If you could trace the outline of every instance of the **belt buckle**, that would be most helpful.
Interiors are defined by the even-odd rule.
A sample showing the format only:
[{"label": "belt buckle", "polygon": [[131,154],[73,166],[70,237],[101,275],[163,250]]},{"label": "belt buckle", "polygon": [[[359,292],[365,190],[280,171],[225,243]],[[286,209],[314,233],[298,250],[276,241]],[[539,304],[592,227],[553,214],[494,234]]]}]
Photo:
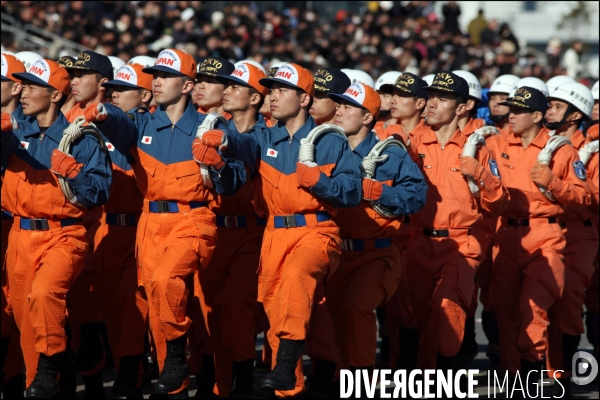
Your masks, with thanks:
[{"label": "belt buckle", "polygon": [[431,233],[432,237],[437,237],[438,235],[438,231],[434,229],[432,229]]},{"label": "belt buckle", "polygon": [[157,209],[159,213],[166,213],[170,212],[169,208],[169,204],[168,201],[157,201]]},{"label": "belt buckle", "polygon": [[343,239],[342,242],[341,246],[343,251],[353,251],[353,241],[350,239]]},{"label": "belt buckle", "polygon": [[284,224],[286,228],[293,228],[297,227],[296,218],[295,220],[295,215],[286,215],[288,216],[283,216],[284,220]]},{"label": "belt buckle", "polygon": [[117,224],[120,226],[128,226],[129,224],[129,214],[117,214]]},{"label": "belt buckle", "polygon": [[224,223],[225,227],[230,228],[237,228],[238,224],[238,221],[237,216],[225,216],[224,219]]},{"label": "belt buckle", "polygon": [[30,219],[30,226],[32,230],[39,231],[45,231],[49,230],[49,225],[47,220],[45,219]]}]

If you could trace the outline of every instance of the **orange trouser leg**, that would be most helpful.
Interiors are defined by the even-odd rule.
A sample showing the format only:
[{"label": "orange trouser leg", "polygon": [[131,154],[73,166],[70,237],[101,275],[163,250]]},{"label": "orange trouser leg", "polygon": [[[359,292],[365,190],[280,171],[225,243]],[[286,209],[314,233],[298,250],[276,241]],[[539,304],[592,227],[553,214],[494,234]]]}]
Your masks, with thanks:
[{"label": "orange trouser leg", "polygon": [[191,315],[192,321],[188,334],[189,350],[190,354],[188,362],[190,366],[190,375],[198,375],[202,370],[204,365],[203,360],[203,355],[209,355],[214,356],[212,341],[208,334],[200,300],[202,296],[202,289],[200,283],[200,271],[194,271],[193,291],[188,298],[188,315]]},{"label": "orange trouser leg", "polygon": [[[2,268],[0,272],[1,283],[0,304],[0,337],[7,337],[11,335],[12,308],[9,299],[9,289],[8,287],[6,266],[3,261]],[[0,240],[1,244],[1,252],[2,260],[5,260],[5,257],[8,246],[8,237],[12,227],[13,219],[9,218],[10,219],[2,219],[1,224],[1,236]]]},{"label": "orange trouser leg", "polygon": [[400,264],[399,255],[394,245],[386,249],[358,252],[343,252],[338,269],[327,281],[327,293],[329,308],[334,321],[337,342],[342,358],[344,368],[374,366],[376,357],[377,327],[374,310],[387,302],[396,290],[400,277]]},{"label": "orange trouser leg", "polygon": [[22,231],[18,226],[14,226],[10,233],[6,261],[6,265],[15,320],[21,333],[21,346],[25,360],[26,370],[26,386],[29,386],[35,377],[39,353],[43,353],[50,356],[66,350],[67,340],[64,328],[66,309],[66,296],[70,286],[82,270],[88,246],[85,240],[85,229],[81,226],[72,226],[61,229],[53,229],[49,231]]},{"label": "orange trouser leg", "polygon": [[272,356],[271,349],[269,343],[267,339],[267,333],[269,329],[269,323],[262,302],[257,302],[256,305],[254,319],[255,317],[256,334],[263,332],[265,333],[263,340],[263,344],[262,348],[260,361],[264,365],[271,367],[271,362]]},{"label": "orange trouser leg", "polygon": [[[305,340],[308,330],[316,286],[338,267],[340,248],[339,228],[332,222],[322,223],[317,227],[301,227],[290,229],[266,229],[261,250],[261,265],[259,279],[259,299],[263,304],[271,326],[267,335],[273,354],[272,364],[274,367],[280,339]],[[296,370],[297,381],[295,389],[290,391],[276,391],[276,396],[291,397],[305,390],[302,367],[302,360],[299,360]]]},{"label": "orange trouser leg", "polygon": [[138,274],[135,256],[135,242],[136,226],[112,226],[103,222],[96,234],[94,255],[96,264],[95,286],[99,295],[102,313],[104,317],[109,341],[117,371],[118,371],[121,357],[126,356],[134,356],[142,354],[144,350],[144,338],[147,333],[148,303],[138,285]]},{"label": "orange trouser leg", "polygon": [[455,356],[459,351],[462,343],[467,310],[469,309],[474,288],[474,277],[476,268],[480,261],[481,251],[479,243],[474,236],[466,234],[448,238],[434,238],[422,236],[422,231],[415,228],[409,244],[408,269],[408,276],[412,292],[413,309],[420,337],[419,346],[419,369],[435,368],[437,354],[450,357]]},{"label": "orange trouser leg", "polygon": [[566,371],[566,373],[557,372],[557,376],[570,376],[571,360],[563,360],[563,334],[577,336],[582,335],[585,331],[582,315],[584,311],[585,291],[590,284],[594,268],[593,264],[598,250],[598,235],[594,227],[585,227],[581,223],[568,226],[563,232],[567,242],[564,256],[565,274],[564,289],[561,297],[557,299],[549,311],[550,326],[548,338],[547,361],[548,368],[553,372],[560,370]]},{"label": "orange trouser leg", "polygon": [[313,360],[318,360],[339,362],[339,354],[336,342],[334,323],[328,310],[328,302],[326,296],[325,285],[317,284],[315,291],[313,306],[310,323],[310,328],[307,334],[305,353]]},{"label": "orange trouser leg", "polygon": [[[543,220],[537,226],[527,227],[511,227],[503,223],[497,233],[494,242],[494,268],[491,293],[498,321],[500,332],[501,363],[503,368],[513,375],[521,368],[520,360],[525,359],[532,362],[541,360],[546,351],[547,344],[548,310],[561,293],[564,285],[564,272],[563,255],[566,242],[558,224],[550,224]],[[536,220],[530,220],[531,225]]]},{"label": "orange trouser leg", "polygon": [[260,255],[260,247],[264,229],[260,228],[226,228],[218,227],[219,242],[211,260],[200,276],[202,291],[200,298],[202,309],[214,350],[217,393],[220,397],[228,397],[231,388],[233,363],[255,358],[255,332],[254,315],[258,286],[258,277],[257,272]]},{"label": "orange trouser leg", "polygon": [[140,271],[148,299],[150,324],[156,347],[159,370],[162,372],[166,350],[166,341],[176,339],[187,332],[192,320],[185,314],[189,291],[193,289],[193,273],[199,268],[203,268],[208,262],[212,253],[216,239],[215,217],[211,211],[205,208],[197,208],[185,214],[177,213],[143,213],[138,225],[136,246]]}]

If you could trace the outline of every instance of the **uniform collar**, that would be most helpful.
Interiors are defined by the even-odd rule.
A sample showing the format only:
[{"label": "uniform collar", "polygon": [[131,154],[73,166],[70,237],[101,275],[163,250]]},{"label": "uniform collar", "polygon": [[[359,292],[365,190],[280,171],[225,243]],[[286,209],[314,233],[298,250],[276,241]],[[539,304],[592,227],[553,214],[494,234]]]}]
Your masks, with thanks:
[{"label": "uniform collar", "polygon": [[478,129],[484,126],[485,124],[483,120],[478,118],[470,118],[462,131],[463,135],[468,136],[475,132]]},{"label": "uniform collar", "polygon": [[583,134],[581,130],[577,130],[572,137],[571,140],[573,147],[577,149],[581,148],[584,143],[585,143],[586,139]]},{"label": "uniform collar", "polygon": [[[180,118],[175,124],[175,128],[178,128],[182,132],[190,136],[197,132],[192,132],[196,126],[198,118],[198,113],[191,103],[187,102],[186,109]],[[159,129],[172,126],[172,123],[163,107],[160,104],[153,115],[156,127]]]},{"label": "uniform collar", "polygon": [[361,158],[365,158],[370,152],[377,143],[378,139],[376,137],[373,132],[369,132],[369,134],[359,144],[353,151],[354,153],[358,154]]},{"label": "uniform collar", "polygon": [[[425,131],[420,135],[422,143],[438,143],[439,141],[435,133],[431,127],[425,125]],[[447,144],[453,143],[460,147],[464,146],[467,137],[463,135],[458,128],[455,133],[452,135]]]},{"label": "uniform collar", "polygon": [[[530,144],[535,146],[541,149],[544,148],[550,136],[548,136],[549,130],[543,126],[538,133],[534,138]],[[508,138],[509,145],[517,145],[521,146],[523,145],[520,137],[516,136],[512,131]]]},{"label": "uniform collar", "polygon": [[244,132],[239,132],[239,131],[235,124],[233,120],[233,118],[229,118],[225,124],[228,129],[237,133],[243,134],[244,133],[249,133],[255,130],[255,127],[258,125],[259,121],[258,121],[251,127],[246,131]]},{"label": "uniform collar", "polygon": [[[317,126],[316,123],[312,117],[309,117],[305,123],[292,137],[294,141],[300,142],[300,140],[307,137],[311,130]],[[283,123],[278,122],[276,126],[272,128],[273,130],[273,138],[274,144],[284,140],[289,140],[290,136],[288,131]]]},{"label": "uniform collar", "polygon": [[[44,135],[50,138],[57,143],[61,143],[60,142],[63,136],[63,131],[69,124],[62,112],[59,112],[58,118],[48,129]],[[29,137],[41,134],[40,126],[34,116],[28,116],[25,121],[28,123],[24,124],[23,133],[25,137]]]}]

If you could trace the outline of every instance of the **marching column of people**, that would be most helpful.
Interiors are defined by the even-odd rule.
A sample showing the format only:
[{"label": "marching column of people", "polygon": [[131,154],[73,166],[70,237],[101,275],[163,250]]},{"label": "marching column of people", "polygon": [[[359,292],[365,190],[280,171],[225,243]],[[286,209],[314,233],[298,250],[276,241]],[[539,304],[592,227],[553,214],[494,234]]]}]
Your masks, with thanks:
[{"label": "marching column of people", "polygon": [[[479,80],[468,71],[438,72],[427,82],[414,74],[389,71],[373,83],[364,72],[323,68],[312,74],[300,65],[285,62],[267,71],[254,61],[232,62],[208,56],[198,66],[193,57],[177,49],[164,49],[152,64],[133,59],[114,72],[109,58],[89,50],[76,59],[38,60],[27,70],[17,58],[2,53],[2,363],[5,397],[52,398],[70,373],[82,373],[87,398],[104,398],[101,370],[110,348],[117,372],[112,392],[116,397],[142,398],[144,345],[149,336],[160,370],[153,397],[188,398],[189,375],[196,375],[199,397],[253,398],[257,301],[268,318],[266,340],[272,351],[271,369],[260,385],[279,397],[308,396],[336,398],[336,381],[340,368],[373,371],[377,351],[376,309],[385,312],[393,369],[435,368],[445,370],[463,368],[476,356],[475,317],[479,291],[491,368],[507,370],[511,377],[548,366],[570,396],[571,360],[585,330],[598,353],[598,82],[592,90],[560,75],[547,82],[505,74],[494,81],[489,90],[491,127],[474,115],[482,98]],[[63,132],[86,131],[66,149],[59,150]],[[305,389],[302,354],[312,358],[312,379]],[[63,195],[65,184],[74,196]]]}]

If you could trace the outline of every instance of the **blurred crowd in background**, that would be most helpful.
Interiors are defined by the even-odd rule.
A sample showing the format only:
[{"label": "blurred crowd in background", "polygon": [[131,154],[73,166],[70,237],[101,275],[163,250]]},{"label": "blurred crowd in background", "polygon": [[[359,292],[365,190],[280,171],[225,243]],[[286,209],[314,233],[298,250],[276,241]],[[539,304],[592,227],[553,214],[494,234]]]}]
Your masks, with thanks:
[{"label": "blurred crowd in background", "polygon": [[[306,2],[284,2],[289,6],[280,12],[273,8],[261,11],[254,2],[226,5],[217,10],[200,1],[119,1],[71,2],[1,1],[2,12],[21,22],[35,25],[104,54],[116,56],[126,61],[136,55],[156,56],[162,48],[175,47],[201,58],[209,56],[217,56],[235,61],[252,58],[267,67],[279,61],[293,61],[313,71],[322,66],[359,69],[368,73],[375,79],[384,72],[392,70],[414,73],[423,76],[437,71],[462,69],[472,71],[480,80],[482,87],[486,87],[499,75],[511,73],[521,76],[535,76],[545,81],[555,75],[569,75],[585,83],[594,83],[580,61],[585,50],[582,42],[562,43],[557,39],[550,39],[545,52],[539,52],[521,45],[508,23],[500,23],[482,12],[468,24],[467,31],[461,31],[458,20],[461,10],[455,2],[447,2],[437,14],[431,1],[390,2],[365,2],[358,13],[339,8],[331,19],[293,4]],[[2,47],[10,51],[20,51],[13,37],[2,34]],[[47,54],[56,59],[65,54]]]}]

